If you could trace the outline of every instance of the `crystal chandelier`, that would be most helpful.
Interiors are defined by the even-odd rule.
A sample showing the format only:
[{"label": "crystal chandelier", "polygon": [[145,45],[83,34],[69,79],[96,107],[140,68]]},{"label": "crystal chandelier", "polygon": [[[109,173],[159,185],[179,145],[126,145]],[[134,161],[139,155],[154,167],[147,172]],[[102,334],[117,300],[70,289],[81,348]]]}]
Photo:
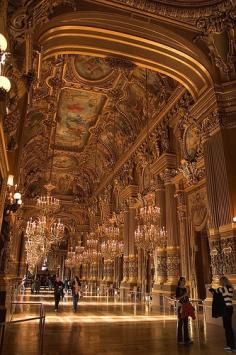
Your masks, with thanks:
[{"label": "crystal chandelier", "polygon": [[45,245],[43,240],[39,239],[36,241],[29,238],[26,241],[25,245],[26,253],[26,261],[30,268],[30,271],[33,271],[36,266],[40,263],[43,258],[44,258],[47,251],[47,246]]},{"label": "crystal chandelier", "polygon": [[[155,205],[155,194],[147,194],[144,200],[142,197],[143,204],[140,208],[138,214],[136,218],[138,222],[138,226],[135,232],[135,242],[138,248],[144,249],[149,252],[153,252],[154,249],[158,247],[160,248],[164,248],[166,244],[167,233],[164,228],[160,226],[161,215],[161,211],[160,207]],[[145,106],[146,115],[147,141],[148,146],[150,141],[149,132],[149,108],[148,85],[148,71],[146,68],[145,88],[146,86],[146,108]],[[149,180],[151,183],[151,173],[150,168],[151,164],[148,161],[149,175]],[[150,151],[150,147],[148,147],[148,151]],[[151,187],[149,184],[149,188]]]},{"label": "crystal chandelier", "polygon": [[27,241],[26,242],[26,259],[27,263],[33,266],[36,266],[41,259],[43,255],[42,254],[42,247],[41,243],[36,243],[30,240],[29,240]]},{"label": "crystal chandelier", "polygon": [[112,216],[108,221],[107,224],[103,226],[104,236],[110,239],[119,239],[120,233],[120,229],[118,225],[118,219],[116,214],[114,212]]},{"label": "crystal chandelier", "polygon": [[[147,250],[145,251],[152,252],[156,248],[161,248],[161,249],[166,247],[167,239],[167,235],[166,231],[164,227],[160,227],[160,208],[155,206],[147,206],[140,208],[140,212],[137,218],[139,224],[135,232],[135,241],[137,248]],[[154,207],[150,209],[149,207]]]},{"label": "crystal chandelier", "polygon": [[28,239],[35,240],[35,241],[41,238],[44,234],[44,226],[43,222],[40,218],[37,220],[33,221],[31,217],[30,219],[27,223],[26,230],[25,232]]},{"label": "crystal chandelier", "polygon": [[53,218],[49,219],[44,216],[40,216],[37,220],[33,221],[31,217],[27,223],[26,232],[26,236],[33,240],[44,239],[48,244],[52,244],[58,242],[63,238],[64,234],[64,226],[59,219],[55,221]]},{"label": "crystal chandelier", "polygon": [[160,207],[152,205],[148,205],[150,206],[145,206],[140,208],[139,214],[139,218],[143,220],[143,223],[147,224],[152,223],[150,224],[154,224],[156,220],[160,218]]},{"label": "crystal chandelier", "polygon": [[51,191],[56,187],[50,183],[46,185],[44,185],[44,186],[47,192],[46,196],[41,196],[37,198],[36,206],[41,210],[43,215],[46,215],[58,212],[58,211],[60,207],[60,203],[59,199],[56,198],[51,196]]},{"label": "crystal chandelier", "polygon": [[101,244],[101,252],[102,256],[106,259],[113,259],[123,254],[124,244],[125,243],[121,240],[120,233],[120,229],[121,219],[119,219],[119,215],[115,213],[113,213],[112,217],[109,219],[107,225],[103,227],[104,232],[103,236],[103,240]]},{"label": "crystal chandelier", "polygon": [[83,259],[85,263],[90,263],[97,262],[99,257],[101,257],[101,252],[97,250],[88,249],[84,251],[83,255]]},{"label": "crystal chandelier", "polygon": [[92,232],[90,234],[89,232],[86,242],[86,250],[84,250],[83,254],[84,260],[86,263],[90,263],[97,262],[99,257],[101,256],[101,254],[99,250],[99,242],[97,238],[96,240],[96,234]]},{"label": "crystal chandelier", "polygon": [[106,259],[113,259],[117,257],[123,255],[124,243],[123,241],[116,240],[112,239],[114,240],[109,240],[102,242],[101,247],[101,252],[102,256]]},{"label": "crystal chandelier", "polygon": [[37,200],[36,206],[41,209],[43,215],[46,215],[58,212],[58,211],[60,207],[60,203],[59,199],[56,198],[51,196],[52,190],[54,190],[55,186],[51,183],[52,179],[53,162],[55,149],[56,131],[56,124],[54,125],[54,129],[53,136],[54,134],[53,143],[53,148],[50,166],[49,183],[43,186],[46,190],[46,196],[40,196]]},{"label": "crystal chandelier", "polygon": [[[58,242],[63,239],[64,235],[64,226],[59,219],[54,218],[53,215],[58,211],[60,207],[60,203],[59,199],[51,196],[51,192],[55,187],[51,182],[54,151],[54,147],[53,151],[50,169],[50,174],[49,183],[44,186],[47,192],[45,196],[41,196],[37,198],[36,207],[40,209],[40,215],[34,222],[32,218],[27,222],[26,233],[29,242],[28,246],[28,250],[27,254],[30,253],[30,249],[32,250],[33,246],[32,246],[34,242],[37,250],[37,244],[39,240],[42,246],[40,255],[46,256],[50,249],[52,245]],[[54,143],[53,147],[55,146],[56,129],[55,127],[54,136]]]},{"label": "crystal chandelier", "polygon": [[26,231],[26,235],[27,239],[25,249],[26,247],[26,255],[27,263],[33,268],[40,262],[42,258],[46,256],[49,252],[52,245],[53,244],[60,241],[64,235],[64,225],[60,221],[60,219],[56,221],[53,219],[48,220],[45,216],[41,216],[33,222],[32,218],[27,222]]},{"label": "crystal chandelier", "polygon": [[87,245],[87,248],[90,249],[96,250],[98,246],[98,240],[94,239],[90,239],[86,241]]}]

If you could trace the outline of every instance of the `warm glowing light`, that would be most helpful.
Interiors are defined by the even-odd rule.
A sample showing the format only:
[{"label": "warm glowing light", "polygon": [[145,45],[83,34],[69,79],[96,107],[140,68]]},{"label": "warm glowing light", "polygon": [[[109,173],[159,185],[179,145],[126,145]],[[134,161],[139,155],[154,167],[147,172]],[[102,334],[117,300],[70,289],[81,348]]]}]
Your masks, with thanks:
[{"label": "warm glowing light", "polygon": [[9,186],[14,186],[14,176],[13,175],[9,175],[8,177],[7,184]]},{"label": "warm glowing light", "polygon": [[15,192],[13,197],[14,197],[15,200],[21,200],[21,193],[17,192]]},{"label": "warm glowing light", "polygon": [[0,76],[0,89],[5,91],[8,92],[9,92],[11,88],[11,84],[10,80],[6,77],[4,76]]},{"label": "warm glowing light", "polygon": [[233,222],[236,223],[236,216],[233,217]]},{"label": "warm glowing light", "polygon": [[7,41],[4,35],[0,33],[0,50],[4,52],[5,50],[6,52],[7,46]]}]

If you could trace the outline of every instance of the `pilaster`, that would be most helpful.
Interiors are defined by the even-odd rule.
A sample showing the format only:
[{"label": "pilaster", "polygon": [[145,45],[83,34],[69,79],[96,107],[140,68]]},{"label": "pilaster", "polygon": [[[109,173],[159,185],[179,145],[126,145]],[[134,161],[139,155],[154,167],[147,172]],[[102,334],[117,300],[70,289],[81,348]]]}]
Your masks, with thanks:
[{"label": "pilaster", "polygon": [[176,175],[176,171],[173,169],[165,169],[161,176],[163,178],[165,185],[166,210],[166,219],[167,241],[167,284],[173,286],[171,285],[176,285],[180,274],[180,265],[179,248],[179,244],[177,218],[177,210],[175,196],[175,187],[172,182],[172,178]]}]

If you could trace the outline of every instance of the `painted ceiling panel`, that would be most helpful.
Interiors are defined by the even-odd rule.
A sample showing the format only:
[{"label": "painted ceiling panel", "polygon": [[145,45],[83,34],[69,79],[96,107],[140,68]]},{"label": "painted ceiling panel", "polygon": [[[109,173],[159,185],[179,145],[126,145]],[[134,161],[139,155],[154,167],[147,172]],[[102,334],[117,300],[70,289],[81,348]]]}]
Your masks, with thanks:
[{"label": "painted ceiling panel", "polygon": [[88,139],[89,135],[89,129],[96,124],[95,123],[104,103],[104,96],[100,94],[77,90],[69,89],[64,89],[61,93],[59,103],[58,118],[58,122],[56,134],[56,146],[68,149],[69,150],[82,150]]},{"label": "painted ceiling panel", "polygon": [[49,180],[51,162],[53,156],[52,173],[52,182],[56,187],[55,192],[62,196],[59,198],[83,200],[86,196],[90,196],[102,181],[110,174],[116,163],[120,159],[126,154],[141,132],[147,125],[147,117],[152,118],[161,110],[178,84],[172,79],[162,74],[141,68],[119,61],[88,56],[70,55],[66,55],[44,60],[41,70],[41,80],[34,88],[33,97],[34,113],[28,117],[25,136],[25,150],[30,142],[34,161],[26,164],[25,176],[34,171],[36,167],[41,166],[41,170],[37,169],[37,176],[32,180],[35,185],[36,179],[41,186],[43,180]]},{"label": "painted ceiling panel", "polygon": [[55,169],[64,170],[73,170],[75,171],[78,165],[78,160],[73,156],[68,156],[60,154],[58,154],[54,157],[53,162],[53,166]]},{"label": "painted ceiling panel", "polygon": [[111,68],[105,62],[103,58],[84,56],[80,55],[82,56],[76,56],[74,61],[76,70],[81,77],[87,80],[99,80],[103,79],[112,72]]}]

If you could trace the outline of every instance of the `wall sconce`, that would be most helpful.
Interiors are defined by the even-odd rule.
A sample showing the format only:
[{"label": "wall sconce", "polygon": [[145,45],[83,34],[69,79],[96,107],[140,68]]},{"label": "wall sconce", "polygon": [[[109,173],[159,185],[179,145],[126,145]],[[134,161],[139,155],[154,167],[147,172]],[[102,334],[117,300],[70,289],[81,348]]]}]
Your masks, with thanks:
[{"label": "wall sconce", "polygon": [[1,58],[5,57],[5,53],[7,48],[7,41],[4,35],[0,33],[0,62],[1,62],[4,60]]},{"label": "wall sconce", "polygon": [[6,93],[10,91],[11,87],[11,83],[9,79],[8,78],[4,76],[0,76],[0,90]]},{"label": "wall sconce", "polygon": [[8,53],[6,52],[7,46],[7,41],[4,35],[2,34],[0,34],[0,99],[5,101],[6,95],[10,90],[11,88],[11,83],[9,79],[6,77],[2,75],[2,65],[5,63],[6,57]]},{"label": "wall sconce", "polygon": [[233,219],[233,223],[236,223],[236,216],[234,216]]},{"label": "wall sconce", "polygon": [[0,34],[0,50],[5,52],[7,48],[7,41],[4,35],[2,34]]},{"label": "wall sconce", "polygon": [[7,184],[9,186],[14,186],[14,176],[13,175],[9,175],[8,177]]},{"label": "wall sconce", "polygon": [[17,190],[17,185],[14,185],[14,178],[13,174],[8,176],[7,185],[6,202],[5,206],[5,210],[8,214],[10,211],[15,212],[16,212],[22,204],[22,197],[20,192],[18,191]]}]

